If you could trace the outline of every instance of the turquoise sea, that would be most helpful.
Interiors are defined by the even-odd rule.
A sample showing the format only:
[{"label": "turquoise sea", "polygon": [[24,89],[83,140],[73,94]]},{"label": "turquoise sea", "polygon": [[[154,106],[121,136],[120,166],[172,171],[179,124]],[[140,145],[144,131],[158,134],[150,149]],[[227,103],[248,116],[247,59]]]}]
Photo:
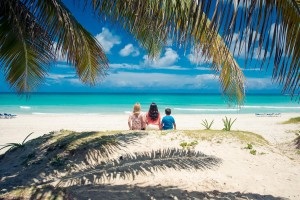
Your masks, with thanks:
[{"label": "turquoise sea", "polygon": [[230,114],[241,113],[300,113],[300,102],[293,100],[288,96],[282,95],[247,95],[243,106],[239,107],[235,105],[230,106],[222,95],[214,94],[148,94],[102,93],[33,93],[28,97],[10,93],[0,93],[0,113],[23,114],[35,115],[42,114],[122,114],[130,112],[135,102],[140,102],[142,106],[142,111],[147,111],[150,104],[153,102],[157,103],[160,112],[164,112],[165,107],[170,107],[172,110],[172,114],[207,114],[226,113]]}]

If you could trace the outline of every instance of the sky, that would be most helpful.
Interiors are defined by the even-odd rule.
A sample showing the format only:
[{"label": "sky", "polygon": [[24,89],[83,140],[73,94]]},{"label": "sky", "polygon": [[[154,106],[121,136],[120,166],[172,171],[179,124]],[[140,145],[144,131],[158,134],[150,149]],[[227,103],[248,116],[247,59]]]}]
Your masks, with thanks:
[{"label": "sky", "polygon": [[[145,93],[149,92],[176,93],[221,93],[221,88],[217,75],[210,67],[209,61],[205,60],[200,56],[196,56],[192,51],[180,49],[170,42],[163,49],[160,56],[154,60],[149,60],[146,52],[133,37],[119,27],[108,22],[100,22],[89,12],[83,12],[81,8],[73,5],[73,1],[69,1],[65,0],[66,5],[73,13],[75,17],[100,43],[105,51],[109,61],[109,68],[107,76],[94,86],[84,85],[78,78],[73,66],[69,65],[64,58],[60,56],[57,62],[52,65],[48,74],[43,83],[37,88],[35,92],[140,92]],[[242,52],[241,55],[235,55],[236,60],[242,69],[246,78],[245,88],[247,93],[280,93],[281,89],[277,84],[272,82],[271,77],[272,66],[262,72],[254,62],[248,62],[245,68],[245,57]],[[4,80],[3,74],[0,74],[0,92],[8,92],[13,91]],[[254,55],[254,60],[258,62],[262,59]]]}]

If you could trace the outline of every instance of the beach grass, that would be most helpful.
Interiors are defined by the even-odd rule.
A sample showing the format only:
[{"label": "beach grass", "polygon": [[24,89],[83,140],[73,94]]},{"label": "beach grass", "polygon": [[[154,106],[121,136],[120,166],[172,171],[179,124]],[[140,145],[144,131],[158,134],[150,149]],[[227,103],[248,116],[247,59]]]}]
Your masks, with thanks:
[{"label": "beach grass", "polygon": [[283,124],[293,124],[300,123],[300,117],[294,117],[296,118],[291,118],[288,120],[281,123]]},{"label": "beach grass", "polygon": [[212,141],[217,140],[215,141],[219,141],[223,139],[235,139],[241,142],[242,143],[250,143],[262,145],[266,145],[270,143],[269,142],[261,136],[261,135],[246,131],[235,131],[215,130],[186,130],[185,129],[184,134],[192,138],[200,140]]}]

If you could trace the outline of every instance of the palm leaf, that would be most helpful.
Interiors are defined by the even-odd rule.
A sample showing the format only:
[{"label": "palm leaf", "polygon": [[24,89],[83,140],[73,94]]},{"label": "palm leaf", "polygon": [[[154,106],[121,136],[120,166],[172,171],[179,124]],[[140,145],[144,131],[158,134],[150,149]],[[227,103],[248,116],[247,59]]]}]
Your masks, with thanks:
[{"label": "palm leaf", "polygon": [[[76,71],[79,77],[84,83],[95,84],[99,77],[105,76],[108,67],[106,57],[102,48],[95,38],[80,25],[64,5],[61,1],[53,0],[44,1],[38,0],[27,0],[23,1],[13,0],[4,0],[0,2],[0,33],[1,37],[0,42],[0,55],[3,68],[6,79],[10,84],[14,88],[19,92],[23,92],[32,91],[36,86],[40,84],[46,75],[49,68],[49,64],[55,60],[55,54],[61,49],[63,55],[66,55],[68,61],[75,66]],[[53,49],[54,42],[57,42],[57,48]]]},{"label": "palm leaf", "polygon": [[106,179],[110,180],[111,179],[121,178],[126,179],[133,179],[140,174],[145,175],[148,173],[152,173],[156,171],[163,171],[169,168],[177,170],[191,169],[202,170],[209,169],[219,164],[221,160],[212,156],[208,156],[202,153],[189,150],[169,149],[164,149],[160,150],[156,150],[148,152],[121,155],[123,156],[119,159],[108,162],[104,164],[98,164],[98,166],[94,166],[79,172],[75,172],[71,174],[60,179],[59,185],[66,185],[70,186],[75,185],[82,185],[92,183],[99,183]]},{"label": "palm leaf", "polygon": [[147,1],[122,1],[118,0],[107,2],[108,1],[94,0],[92,6],[97,13],[106,14],[112,20],[122,24],[124,28],[129,30],[141,43],[149,52],[149,57],[155,57],[159,55],[162,48],[170,37],[179,46],[188,46],[193,45],[196,52],[204,51],[203,57],[212,58],[213,62],[211,68],[221,74],[219,77],[221,84],[223,93],[229,97],[229,101],[234,101],[239,104],[243,104],[244,94],[244,75],[220,36],[211,27],[212,25],[207,17],[195,3],[196,2],[190,0],[178,1],[162,1],[158,2],[149,0]]},{"label": "palm leaf", "polygon": [[0,146],[4,146],[0,148],[0,150],[5,149],[5,148],[10,147],[8,150],[8,151],[14,148],[21,146],[21,144],[19,143],[7,143],[6,145],[2,145]]},{"label": "palm leaf", "polygon": [[21,145],[24,145],[26,140],[30,137],[29,136],[33,134],[35,132],[31,132],[33,133],[28,134],[22,142]]},{"label": "palm leaf", "polygon": [[57,42],[57,50],[61,49],[63,55],[67,57],[68,62],[69,62],[75,66],[77,74],[82,81],[89,84],[94,85],[100,76],[101,77],[105,76],[108,68],[107,59],[103,50],[101,46],[93,36],[89,32],[85,30],[79,22],[74,18],[72,14],[64,5],[61,1],[47,0],[28,0],[28,4],[33,4],[35,1],[38,8],[35,14],[38,18],[40,24],[46,25],[47,31],[51,33]]},{"label": "palm leaf", "polygon": [[[156,1],[146,0],[126,1],[114,0],[110,1],[98,0],[93,0],[92,3],[96,12],[109,17],[113,20],[117,21],[132,32],[139,40],[148,41],[156,41],[158,49],[170,37],[177,42],[179,46],[189,47],[190,45],[201,46],[206,50],[205,56],[219,61],[212,67],[231,67],[230,72],[239,71],[235,74],[230,74],[231,77],[235,77],[229,85],[229,78],[224,76],[220,79],[224,93],[230,94],[234,91],[238,96],[243,94],[243,77],[241,71],[237,68],[233,58],[227,48],[233,45],[235,50],[237,46],[240,53],[243,47],[246,50],[247,60],[253,58],[254,56],[263,57],[261,65],[273,62],[273,79],[283,86],[283,91],[294,95],[299,94],[299,83],[300,79],[299,72],[299,47],[300,39],[299,35],[300,26],[299,1],[292,0],[262,1],[264,0],[219,1],[213,2],[209,1],[181,0],[168,1],[166,0]],[[238,32],[241,38],[246,38],[246,46],[241,45],[241,41],[233,43],[233,35]],[[159,52],[148,43],[149,53],[152,56]],[[274,22],[275,34],[271,35],[270,26]],[[213,49],[210,44],[216,42],[220,43]],[[210,17],[211,21],[208,18],[210,12],[214,14]],[[223,37],[218,39],[218,33]],[[266,53],[271,51],[271,57]],[[221,52],[215,51],[220,47]]]},{"label": "palm leaf", "polygon": [[48,70],[48,65],[53,55],[51,51],[51,42],[46,32],[35,22],[35,18],[23,4],[17,1],[1,1],[0,31],[0,55],[3,66],[4,75],[11,86],[20,92],[29,91],[36,87],[46,75],[46,71]]}]

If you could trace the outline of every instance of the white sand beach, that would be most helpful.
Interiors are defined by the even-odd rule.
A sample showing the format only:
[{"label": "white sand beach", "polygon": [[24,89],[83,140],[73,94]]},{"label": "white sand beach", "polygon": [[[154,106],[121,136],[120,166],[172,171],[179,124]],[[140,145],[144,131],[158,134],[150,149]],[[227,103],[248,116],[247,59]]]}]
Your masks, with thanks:
[{"label": "white sand beach", "polygon": [[[224,126],[222,120],[226,116],[237,121],[232,125],[232,130],[249,131],[260,135],[268,141],[268,145],[254,146],[257,154],[253,155],[244,147],[248,144],[229,139],[206,141],[208,140],[199,141],[194,150],[221,159],[221,163],[213,168],[204,170],[177,170],[171,169],[163,171],[158,171],[153,174],[139,175],[133,180],[116,179],[105,184],[79,187],[72,191],[75,196],[87,199],[93,195],[97,197],[109,195],[111,199],[201,199],[205,198],[256,199],[290,199],[295,200],[300,199],[300,153],[291,145],[293,140],[297,137],[295,133],[300,131],[300,124],[282,124],[282,122],[294,117],[299,117],[299,113],[283,113],[277,117],[264,116],[258,117],[253,114],[225,114],[205,115],[174,115],[177,125],[177,131],[164,134],[159,131],[145,132],[145,136],[136,144],[128,147],[127,152],[153,150],[164,148],[178,148],[181,141],[190,141],[187,137],[180,134],[180,130],[199,130],[205,128],[200,124],[205,118],[209,121],[214,120],[212,130],[221,130]],[[0,127],[1,144],[12,142],[21,142],[29,133],[33,132],[29,139],[34,138],[53,131],[58,131],[62,129],[77,131],[103,131],[118,130],[123,131],[128,130],[127,121],[128,115],[82,115],[19,115],[15,118],[9,119],[0,119]],[[127,190],[131,192],[121,192]],[[152,186],[156,188],[152,190]]]},{"label": "white sand beach", "polygon": [[[37,137],[52,131],[58,131],[62,129],[76,131],[100,131],[123,130],[128,130],[127,122],[128,118],[128,114],[110,115],[84,114],[55,114],[51,115],[37,114],[35,115],[18,115],[17,117],[10,119],[0,119],[0,127],[1,145],[11,142],[21,142],[29,133],[33,132],[32,137]],[[289,141],[294,138],[295,135],[291,133],[287,133],[288,130],[295,129],[300,126],[295,124],[283,125],[279,123],[300,115],[297,113],[283,113],[278,117],[266,116],[258,117],[254,114],[218,114],[188,115],[186,114],[174,115],[177,125],[177,130],[194,130],[205,129],[201,124],[202,120],[213,121],[212,129],[220,130],[224,127],[222,120],[225,116],[232,119],[232,120],[237,119],[232,128],[232,130],[239,130],[248,131],[259,134],[272,143],[279,143]]]}]

